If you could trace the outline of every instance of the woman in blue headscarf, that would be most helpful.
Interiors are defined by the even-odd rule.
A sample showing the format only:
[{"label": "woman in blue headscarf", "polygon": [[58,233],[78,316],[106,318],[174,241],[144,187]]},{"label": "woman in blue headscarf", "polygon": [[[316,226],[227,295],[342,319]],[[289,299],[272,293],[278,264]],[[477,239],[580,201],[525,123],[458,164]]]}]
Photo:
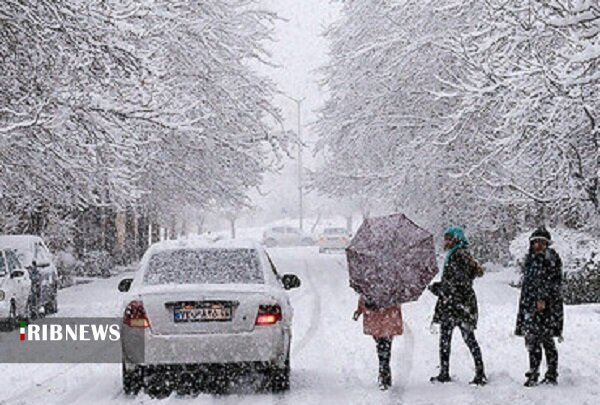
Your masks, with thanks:
[{"label": "woman in blue headscarf", "polygon": [[487,382],[480,348],[474,334],[477,325],[478,315],[478,308],[476,296],[473,286],[473,280],[483,275],[483,269],[468,251],[469,243],[461,227],[454,226],[447,229],[444,235],[444,247],[447,251],[441,281],[432,284],[429,288],[438,298],[435,309],[433,322],[440,324],[440,375],[431,378],[431,382],[446,382],[450,381],[449,367],[452,332],[455,327],[459,327],[463,337],[474,359],[476,370],[475,378],[470,383],[484,386]]}]

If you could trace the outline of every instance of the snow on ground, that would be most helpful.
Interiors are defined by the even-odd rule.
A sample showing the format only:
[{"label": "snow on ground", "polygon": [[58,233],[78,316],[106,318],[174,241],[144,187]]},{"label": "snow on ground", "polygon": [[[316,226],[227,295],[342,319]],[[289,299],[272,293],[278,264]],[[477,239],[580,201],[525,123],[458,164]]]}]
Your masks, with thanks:
[{"label": "snow on ground", "polygon": [[[152,399],[145,395],[129,398],[121,392],[120,365],[68,364],[40,364],[30,365],[0,364],[0,404],[73,404],[77,403],[94,404],[116,403],[125,404],[314,404],[321,403],[344,404],[518,404],[596,404],[600,395],[600,352],[597,338],[600,315],[600,305],[571,306],[566,308],[565,341],[559,345],[560,363],[560,385],[556,387],[541,386],[527,389],[522,386],[527,365],[527,355],[522,339],[512,336],[519,291],[508,286],[509,272],[489,273],[476,284],[480,305],[480,323],[477,333],[482,349],[490,382],[486,387],[474,387],[467,384],[474,374],[472,362],[458,332],[454,335],[451,372],[455,381],[445,385],[433,385],[428,381],[430,376],[437,374],[437,334],[431,334],[430,325],[435,298],[426,291],[419,301],[404,306],[405,335],[394,340],[392,361],[394,385],[389,392],[379,392],[376,385],[377,364],[374,340],[362,334],[361,323],[350,320],[358,297],[348,286],[344,255],[319,255],[316,247],[272,249],[271,254],[280,273],[297,273],[301,278],[304,286],[290,292],[295,315],[292,355],[292,387],[290,392],[279,395],[249,392],[243,387],[231,394],[220,396],[201,394],[195,397],[179,397],[175,394],[164,400]],[[113,278],[60,290],[60,316],[103,316],[117,315],[121,304],[117,286],[119,279]],[[0,343],[6,336],[0,332]]]}]

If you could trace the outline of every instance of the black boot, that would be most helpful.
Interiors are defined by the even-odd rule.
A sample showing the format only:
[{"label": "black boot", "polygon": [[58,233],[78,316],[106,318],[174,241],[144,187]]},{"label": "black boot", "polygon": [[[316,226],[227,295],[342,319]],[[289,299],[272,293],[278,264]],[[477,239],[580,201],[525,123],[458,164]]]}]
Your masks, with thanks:
[{"label": "black boot", "polygon": [[449,373],[445,371],[441,371],[439,375],[430,378],[430,381],[434,383],[438,383],[436,382],[443,383],[450,382],[451,380]]},{"label": "black boot", "polygon": [[525,375],[527,378],[526,383],[525,381],[524,386],[528,387],[532,387],[537,385],[539,376],[539,372],[536,370],[531,370],[527,372],[526,371]]},{"label": "black boot", "polygon": [[541,382],[543,384],[557,385],[558,383],[557,379],[558,375],[557,371],[552,371],[550,370],[546,372],[545,377]]},{"label": "black boot", "polygon": [[470,383],[470,384],[482,386],[486,385],[488,381],[486,376],[483,370],[478,370],[474,378]]},{"label": "black boot", "polygon": [[378,385],[380,389],[380,390],[384,391],[388,389],[392,384],[391,373],[390,371],[380,371],[378,379]]}]

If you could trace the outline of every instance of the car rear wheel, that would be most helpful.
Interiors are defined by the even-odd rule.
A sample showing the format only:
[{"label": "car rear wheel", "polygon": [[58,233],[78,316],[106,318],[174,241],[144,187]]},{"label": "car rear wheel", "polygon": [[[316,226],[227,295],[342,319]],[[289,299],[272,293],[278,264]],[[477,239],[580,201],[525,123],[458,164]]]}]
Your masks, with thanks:
[{"label": "car rear wheel", "polygon": [[269,376],[271,387],[272,392],[283,392],[289,390],[290,386],[290,363],[289,352],[283,367],[276,365],[271,365],[269,372]]},{"label": "car rear wheel", "polygon": [[122,363],[122,379],[123,391],[128,395],[137,395],[143,386],[143,370],[140,366],[136,366],[132,369],[128,370],[125,364],[126,363]]}]

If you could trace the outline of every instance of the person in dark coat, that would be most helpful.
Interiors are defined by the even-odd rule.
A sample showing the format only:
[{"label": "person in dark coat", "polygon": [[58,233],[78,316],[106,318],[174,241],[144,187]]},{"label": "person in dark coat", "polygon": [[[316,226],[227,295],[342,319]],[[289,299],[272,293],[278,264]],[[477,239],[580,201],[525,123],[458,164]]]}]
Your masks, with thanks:
[{"label": "person in dark coat", "polygon": [[357,320],[363,314],[363,334],[372,335],[376,343],[377,354],[379,361],[379,372],[378,383],[381,390],[386,390],[392,385],[392,378],[390,365],[392,342],[394,336],[398,336],[403,334],[403,322],[401,309],[401,305],[396,305],[382,308],[378,307],[363,295],[359,297],[358,305],[352,319]]},{"label": "person in dark coat", "polygon": [[542,226],[533,232],[530,238],[530,247],[523,266],[523,278],[515,333],[519,336],[524,336],[527,349],[529,353],[529,360],[530,366],[526,376],[525,386],[532,386],[537,385],[539,374],[539,369],[542,359],[542,347],[545,352],[548,368],[542,383],[557,384],[558,372],[558,353],[553,338],[557,337],[562,340],[563,320],[563,302],[561,293],[562,279],[562,262],[557,252],[549,247],[551,240],[551,234]]},{"label": "person in dark coat", "polygon": [[455,327],[459,328],[475,362],[476,374],[470,384],[483,385],[487,383],[481,351],[474,332],[477,326],[478,316],[478,308],[476,295],[473,286],[473,280],[483,275],[483,269],[471,255],[468,250],[469,243],[461,227],[449,227],[444,236],[445,243],[444,247],[447,251],[443,272],[440,282],[433,283],[428,289],[438,297],[432,322],[440,324],[440,375],[431,378],[431,382],[447,382],[451,380],[449,372],[452,333]]}]

